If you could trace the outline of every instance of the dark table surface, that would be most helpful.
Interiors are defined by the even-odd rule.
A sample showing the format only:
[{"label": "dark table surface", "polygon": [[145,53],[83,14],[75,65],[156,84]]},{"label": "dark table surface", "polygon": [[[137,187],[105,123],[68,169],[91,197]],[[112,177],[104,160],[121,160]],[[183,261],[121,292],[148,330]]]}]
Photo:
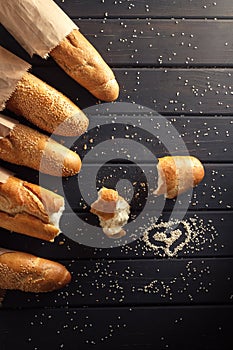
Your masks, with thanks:
[{"label": "dark table surface", "polygon": [[[141,105],[157,111],[169,121],[151,143],[142,132],[142,139],[134,139],[157,156],[171,154],[170,150],[155,142],[161,135],[168,134],[170,125],[181,135],[190,154],[197,157],[203,162],[206,172],[204,180],[193,192],[192,196],[184,195],[176,201],[167,200],[161,214],[162,222],[168,222],[177,204],[177,212],[186,213],[183,221],[191,226],[191,239],[175,256],[169,257],[161,248],[158,252],[140,239],[119,247],[106,249],[87,246],[74,241],[69,236],[68,231],[74,229],[71,223],[76,212],[81,218],[89,215],[72,190],[78,178],[68,180],[64,185],[65,193],[73,211],[66,210],[61,222],[63,233],[52,244],[1,229],[0,246],[20,250],[64,263],[72,274],[72,283],[61,291],[41,295],[11,291],[6,294],[0,313],[0,350],[9,350],[17,348],[38,350],[45,349],[193,349],[198,350],[231,349],[232,345],[233,255],[232,223],[233,207],[233,116],[233,0],[208,1],[204,0],[148,0],[144,1],[56,0],[57,4],[77,23],[81,30],[94,45],[113,69],[121,88],[118,101]],[[99,103],[96,99],[67,76],[50,58],[46,62],[36,56],[32,59],[1,26],[0,31],[0,44],[32,64],[32,72],[65,94],[84,109]],[[90,156],[85,168],[91,173],[95,165],[100,167],[99,180],[110,186],[122,178],[138,181],[145,181],[141,170],[151,166],[139,153],[136,166],[122,155],[122,159],[113,161],[111,165],[102,163],[98,155]],[[102,134],[95,130],[84,136],[81,145],[86,144],[88,150],[105,140],[111,140],[112,133],[106,129]],[[33,182],[39,182],[38,172],[0,162],[7,168],[14,171],[15,175]],[[116,137],[132,138],[131,130],[123,131],[120,126],[115,133]],[[47,187],[55,190],[58,186],[58,180],[45,177]],[[97,125],[105,122],[103,115],[91,121]],[[181,243],[187,239],[187,231],[179,226],[182,232]],[[149,208],[149,216],[153,217],[155,209],[152,202]],[[80,144],[78,149],[84,160],[86,154]],[[140,203],[135,199],[136,211],[140,211]],[[183,153],[178,147],[173,154]],[[109,180],[111,172],[118,174]],[[150,235],[150,243],[155,243]],[[144,220],[145,228],[149,224]]]}]

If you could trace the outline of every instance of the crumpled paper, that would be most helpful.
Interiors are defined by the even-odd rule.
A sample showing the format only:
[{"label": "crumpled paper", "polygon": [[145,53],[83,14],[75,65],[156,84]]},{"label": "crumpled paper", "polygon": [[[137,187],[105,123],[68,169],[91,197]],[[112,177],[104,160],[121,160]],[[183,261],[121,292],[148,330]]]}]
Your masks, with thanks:
[{"label": "crumpled paper", "polygon": [[7,0],[5,1],[1,1],[0,10],[0,21],[4,27],[8,30],[21,45],[30,55],[37,54],[43,58],[46,58],[51,50],[57,46],[69,33],[78,28],[75,24],[53,0]]},{"label": "crumpled paper", "polygon": [[20,81],[24,74],[28,71],[31,66],[30,64],[13,54],[7,50],[0,46],[0,111],[4,109],[6,101],[9,99],[16,88],[17,83]]},{"label": "crumpled paper", "polygon": [[[13,176],[13,173],[1,167],[0,168],[0,183],[6,183],[9,177]],[[1,252],[3,248],[0,248],[0,255],[2,254]]]},{"label": "crumpled paper", "polygon": [[9,135],[11,131],[16,125],[17,121],[10,118],[2,114],[0,114],[0,139],[4,138]]}]

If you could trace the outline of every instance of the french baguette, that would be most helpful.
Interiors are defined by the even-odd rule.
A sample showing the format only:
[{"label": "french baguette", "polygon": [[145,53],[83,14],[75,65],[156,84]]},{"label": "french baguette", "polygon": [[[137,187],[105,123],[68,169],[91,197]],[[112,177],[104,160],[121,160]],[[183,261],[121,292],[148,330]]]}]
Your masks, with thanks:
[{"label": "french baguette", "polygon": [[10,176],[4,183],[0,183],[0,227],[16,232],[48,241],[53,241],[56,236],[60,233],[59,222],[64,209],[64,199],[60,195],[34,184],[24,181],[12,176]]},{"label": "french baguette", "polygon": [[76,174],[80,171],[81,165],[80,157],[75,153],[47,136],[31,128],[17,122],[10,118],[0,115],[0,123],[2,119],[16,124],[5,137],[0,137],[0,158],[6,161],[14,164],[26,166],[50,175],[57,176],[71,176]]},{"label": "french baguette", "polygon": [[15,90],[10,98],[6,103],[6,107],[17,115],[22,116],[38,127],[50,133],[53,133],[65,136],[78,136],[84,133],[88,126],[88,120],[84,113],[71,101],[68,98],[58,91],[30,73],[25,73],[21,80],[18,83]]},{"label": "french baguette", "polygon": [[163,194],[167,198],[172,199],[176,197],[180,194],[196,186],[201,182],[204,177],[205,172],[202,163],[196,158],[192,156],[166,156],[158,159],[158,163],[157,167],[158,171],[158,184],[157,188],[153,193],[158,196]]},{"label": "french baguette", "polygon": [[119,94],[119,87],[114,75],[113,72],[90,42],[82,35],[78,29],[74,29],[68,36],[61,41],[59,45],[54,48],[50,53],[53,58],[64,71],[76,81],[99,99],[105,101],[113,101],[117,99]]},{"label": "french baguette", "polygon": [[26,292],[32,292],[36,293],[53,291],[62,288],[71,281],[71,276],[68,270],[62,265],[56,262],[34,256],[34,255],[16,251],[11,251],[0,248],[0,289],[19,290]]}]

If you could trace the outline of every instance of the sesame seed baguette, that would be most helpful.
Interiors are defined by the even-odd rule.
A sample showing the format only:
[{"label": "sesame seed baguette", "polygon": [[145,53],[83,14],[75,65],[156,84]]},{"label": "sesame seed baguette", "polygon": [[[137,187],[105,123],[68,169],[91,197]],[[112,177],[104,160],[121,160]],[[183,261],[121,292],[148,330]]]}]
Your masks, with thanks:
[{"label": "sesame seed baguette", "polygon": [[[7,136],[0,138],[0,158],[6,161],[14,164],[26,166],[39,171],[43,173],[55,176],[71,176],[76,174],[80,171],[81,165],[80,156],[47,136],[31,128],[21,124],[15,121],[16,125],[9,133]],[[10,118],[6,118],[12,120]]]},{"label": "sesame seed baguette", "polygon": [[21,80],[18,83],[15,90],[10,98],[6,103],[6,107],[17,115],[23,116],[38,127],[50,133],[53,133],[65,136],[78,136],[82,134],[87,130],[88,124],[88,120],[84,113],[70,100],[68,98],[58,91],[30,73],[25,73]]},{"label": "sesame seed baguette", "polygon": [[157,167],[158,171],[158,186],[154,193],[156,195],[163,195],[167,198],[172,199],[176,197],[180,194],[196,186],[201,182],[204,177],[205,172],[202,163],[196,158],[192,156],[166,156],[158,159],[158,163]]},{"label": "sesame seed baguette", "polygon": [[50,53],[53,58],[62,69],[77,82],[84,87],[97,98],[104,101],[113,101],[117,99],[119,94],[119,87],[114,75],[113,72],[90,42],[81,34],[79,30],[74,29],[68,36],[61,41],[59,45],[54,48]]},{"label": "sesame seed baguette", "polygon": [[71,281],[71,276],[68,270],[64,266],[59,263],[37,257],[33,255],[16,251],[10,251],[0,248],[0,289],[19,290],[26,292],[32,292],[36,293],[53,291],[62,288]]},{"label": "sesame seed baguette", "polygon": [[60,195],[34,184],[29,183],[12,176],[10,176],[5,183],[0,183],[0,227],[16,232],[41,239],[48,241],[54,241],[54,238],[60,233],[59,224],[60,218],[64,210],[64,199]]}]

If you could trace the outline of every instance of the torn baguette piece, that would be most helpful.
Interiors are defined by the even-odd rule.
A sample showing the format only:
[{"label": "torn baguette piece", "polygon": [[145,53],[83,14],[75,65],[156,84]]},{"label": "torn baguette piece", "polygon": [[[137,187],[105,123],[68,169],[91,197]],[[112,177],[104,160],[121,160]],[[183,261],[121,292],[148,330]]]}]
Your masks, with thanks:
[{"label": "torn baguette piece", "polygon": [[157,189],[153,192],[156,196],[163,195],[167,198],[172,199],[176,197],[180,194],[196,186],[201,182],[204,177],[205,172],[202,163],[196,158],[192,156],[166,156],[158,159],[157,169],[158,171],[158,180]]},{"label": "torn baguette piece", "polygon": [[104,233],[110,238],[116,239],[125,236],[126,232],[121,228],[128,223],[129,216],[130,210],[130,206],[124,198],[119,195],[117,191],[103,187],[98,193],[98,198],[91,206],[90,212],[98,216],[100,222],[100,226],[102,227]]},{"label": "torn baguette piece", "polygon": [[61,93],[38,78],[31,74],[26,72],[18,83],[10,98],[6,103],[6,107],[17,115],[22,116],[38,127],[50,133],[66,136],[78,136],[82,134],[87,130],[88,124],[88,119],[85,115],[74,103]]},{"label": "torn baguette piece", "polygon": [[119,94],[119,86],[116,80],[113,72],[90,42],[82,35],[78,29],[73,29],[71,33],[64,38],[50,53],[50,54],[60,67],[71,77],[91,93],[97,98],[104,101],[113,101],[117,99]]},{"label": "torn baguette piece", "polygon": [[62,288],[71,281],[71,274],[64,266],[59,263],[37,257],[33,255],[21,252],[8,250],[6,249],[0,248],[0,289],[17,290],[25,292],[31,292],[35,293],[46,292],[50,292]]},{"label": "torn baguette piece", "polygon": [[1,174],[7,174],[4,169],[0,168],[0,227],[19,233],[45,240],[46,241],[54,241],[54,239],[60,232],[59,224],[64,208],[64,198],[61,196],[53,192],[34,184],[24,181],[10,175],[6,180],[1,180]]},{"label": "torn baguette piece", "polygon": [[19,123],[13,119],[0,114],[0,159],[14,164],[26,166],[39,171],[43,173],[55,176],[71,176],[77,174],[81,168],[81,162],[80,158],[77,154],[45,135],[31,128]]}]

